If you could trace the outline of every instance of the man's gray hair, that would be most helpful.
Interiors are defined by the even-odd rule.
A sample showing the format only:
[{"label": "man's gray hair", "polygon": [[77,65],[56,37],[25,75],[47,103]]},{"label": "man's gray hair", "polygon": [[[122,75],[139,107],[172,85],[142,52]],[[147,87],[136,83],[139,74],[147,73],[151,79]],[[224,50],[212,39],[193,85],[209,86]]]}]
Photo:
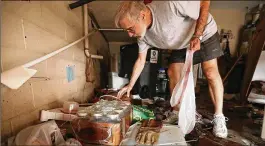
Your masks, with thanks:
[{"label": "man's gray hair", "polygon": [[120,28],[119,21],[125,18],[129,19],[129,21],[136,21],[139,16],[141,11],[145,11],[146,7],[146,6],[143,2],[142,0],[140,1],[127,1],[121,2],[121,3],[116,13],[115,18],[115,23],[116,27]]}]

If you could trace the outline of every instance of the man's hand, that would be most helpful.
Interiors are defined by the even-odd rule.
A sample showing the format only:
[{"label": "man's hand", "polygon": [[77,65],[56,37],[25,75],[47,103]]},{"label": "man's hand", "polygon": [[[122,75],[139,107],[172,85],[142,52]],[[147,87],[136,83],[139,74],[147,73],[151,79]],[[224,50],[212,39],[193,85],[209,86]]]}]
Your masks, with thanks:
[{"label": "man's hand", "polygon": [[130,92],[132,89],[133,88],[129,85],[128,85],[124,87],[118,92],[117,98],[119,98],[120,99],[126,92],[127,94],[128,99],[130,96]]},{"label": "man's hand", "polygon": [[200,39],[196,37],[193,37],[190,42],[190,49],[194,51],[200,50]]},{"label": "man's hand", "polygon": [[119,91],[117,96],[118,96],[119,100],[126,92],[129,99],[130,95],[130,91],[132,90],[132,88],[135,84],[143,69],[145,64],[147,54],[148,50],[147,52],[148,49],[146,49],[146,50],[138,54],[138,57],[133,68],[133,70],[129,84],[123,88]]}]

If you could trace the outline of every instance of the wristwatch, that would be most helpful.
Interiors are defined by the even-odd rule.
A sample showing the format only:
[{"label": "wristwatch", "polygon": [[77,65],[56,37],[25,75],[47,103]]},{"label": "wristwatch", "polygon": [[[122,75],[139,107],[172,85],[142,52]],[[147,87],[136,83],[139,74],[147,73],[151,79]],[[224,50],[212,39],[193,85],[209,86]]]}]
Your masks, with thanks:
[{"label": "wristwatch", "polygon": [[193,35],[193,38],[198,38],[201,42],[202,40],[202,36]]}]

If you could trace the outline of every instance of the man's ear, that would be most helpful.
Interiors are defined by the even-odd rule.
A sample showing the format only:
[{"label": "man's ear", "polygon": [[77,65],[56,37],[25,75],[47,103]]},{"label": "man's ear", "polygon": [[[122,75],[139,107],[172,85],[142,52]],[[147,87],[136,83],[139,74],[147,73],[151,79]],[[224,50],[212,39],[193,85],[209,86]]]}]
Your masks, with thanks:
[{"label": "man's ear", "polygon": [[146,19],[146,15],[145,11],[142,10],[140,13],[140,19],[145,20]]}]

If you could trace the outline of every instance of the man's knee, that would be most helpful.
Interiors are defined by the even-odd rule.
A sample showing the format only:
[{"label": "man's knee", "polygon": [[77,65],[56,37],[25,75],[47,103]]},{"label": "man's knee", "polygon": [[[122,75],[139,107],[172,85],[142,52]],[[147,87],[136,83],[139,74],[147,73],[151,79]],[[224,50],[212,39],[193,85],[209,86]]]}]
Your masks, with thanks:
[{"label": "man's knee", "polygon": [[213,81],[219,78],[219,76],[220,76],[217,68],[215,67],[210,67],[206,69],[205,69],[204,73],[208,81]]},{"label": "man's knee", "polygon": [[172,68],[168,68],[167,75],[168,73],[168,76],[170,79],[173,78],[174,74],[174,72]]},{"label": "man's knee", "polygon": [[180,63],[173,63],[175,64],[171,64],[168,69],[167,73],[169,78],[171,79],[169,80],[178,80],[180,78],[182,66],[184,66]]},{"label": "man's knee", "polygon": [[204,74],[208,81],[213,81],[220,78],[219,72],[218,70],[217,59],[213,59],[202,63],[203,70]]}]

